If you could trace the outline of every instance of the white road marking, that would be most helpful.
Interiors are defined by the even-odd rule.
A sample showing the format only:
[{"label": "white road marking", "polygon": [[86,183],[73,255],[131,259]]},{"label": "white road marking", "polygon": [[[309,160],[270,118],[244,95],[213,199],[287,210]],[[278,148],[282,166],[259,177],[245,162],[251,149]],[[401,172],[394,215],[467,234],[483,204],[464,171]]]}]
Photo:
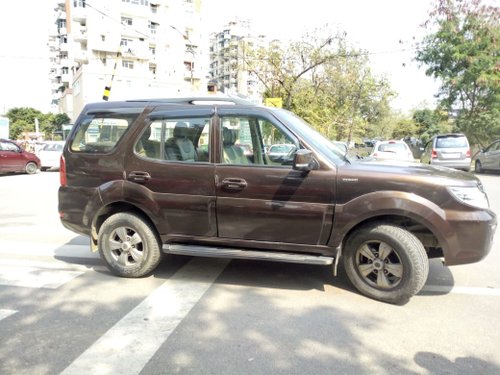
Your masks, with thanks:
[{"label": "white road marking", "polygon": [[58,271],[83,271],[83,272],[91,270],[106,270],[107,268],[103,265],[95,265],[75,264],[62,260],[54,259],[50,259],[50,261],[37,261],[28,259],[16,258],[11,259],[0,259],[0,271],[3,267],[7,268],[14,267],[27,267],[44,269]]},{"label": "white road marking", "polygon": [[90,245],[78,245],[59,243],[51,243],[19,241],[6,241],[0,240],[0,255],[15,255],[38,256],[61,256],[77,258],[99,258],[99,254],[96,252],[91,252]]},{"label": "white road marking", "polygon": [[84,272],[79,271],[65,270],[50,268],[45,268],[10,264],[12,265],[0,265],[0,285],[33,288],[41,288],[56,289],[62,285],[83,274]]},{"label": "white road marking", "polygon": [[0,309],[0,321],[5,318],[6,318],[11,315],[15,314],[17,312],[16,310]]},{"label": "white road marking", "polygon": [[426,285],[421,291],[428,292],[446,293],[463,294],[471,295],[490,296],[500,296],[500,288],[472,287],[449,286],[431,285]]},{"label": "white road marking", "polygon": [[97,374],[139,374],[145,365],[214,282],[229,262],[228,260],[195,258],[185,265],[171,278],[155,290],[133,310],[118,322],[60,374],[64,375]]}]

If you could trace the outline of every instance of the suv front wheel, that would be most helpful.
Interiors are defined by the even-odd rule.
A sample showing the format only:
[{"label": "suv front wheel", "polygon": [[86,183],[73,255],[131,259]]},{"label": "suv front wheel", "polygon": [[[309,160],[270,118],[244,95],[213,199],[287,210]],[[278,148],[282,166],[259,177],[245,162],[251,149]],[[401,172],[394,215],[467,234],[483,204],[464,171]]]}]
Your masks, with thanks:
[{"label": "suv front wheel", "polygon": [[131,278],[144,276],[154,270],[161,260],[161,243],[154,231],[149,224],[138,216],[132,213],[117,213],[105,220],[99,231],[98,244],[100,256],[105,262],[110,271],[118,276]]},{"label": "suv front wheel", "polygon": [[397,226],[386,224],[377,224],[361,228],[351,235],[347,241],[344,250],[344,266],[348,277],[355,287],[362,293],[372,298],[391,303],[404,303],[412,296],[420,291],[427,279],[429,268],[428,258],[421,242],[410,232]]}]

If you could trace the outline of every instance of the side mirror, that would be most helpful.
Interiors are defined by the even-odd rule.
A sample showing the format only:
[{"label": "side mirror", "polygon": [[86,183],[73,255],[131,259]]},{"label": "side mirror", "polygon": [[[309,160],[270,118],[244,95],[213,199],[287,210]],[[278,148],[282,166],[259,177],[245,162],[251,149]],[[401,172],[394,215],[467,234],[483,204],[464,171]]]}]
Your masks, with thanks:
[{"label": "side mirror", "polygon": [[307,172],[317,168],[316,162],[313,157],[312,151],[305,149],[300,149],[295,152],[294,156],[293,165],[293,169]]}]

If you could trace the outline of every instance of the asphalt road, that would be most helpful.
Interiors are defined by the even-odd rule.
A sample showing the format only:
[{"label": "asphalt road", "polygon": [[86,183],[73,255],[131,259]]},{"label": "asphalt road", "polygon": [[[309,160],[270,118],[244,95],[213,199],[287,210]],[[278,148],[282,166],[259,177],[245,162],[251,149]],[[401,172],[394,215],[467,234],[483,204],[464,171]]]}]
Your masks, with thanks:
[{"label": "asphalt road", "polygon": [[[432,260],[429,278],[422,292],[404,306],[393,306],[368,299],[354,291],[344,274],[334,279],[327,267],[245,261],[227,261],[168,256],[151,277],[130,280],[112,277],[95,254],[89,252],[87,239],[66,230],[60,225],[57,210],[58,172],[44,172],[34,175],[0,176],[0,364],[0,374],[330,374],[500,374],[500,368],[500,235],[496,236],[493,249],[486,259],[476,264],[446,268],[437,260]],[[484,175],[481,178],[489,195],[492,209],[500,214],[500,176]]]}]

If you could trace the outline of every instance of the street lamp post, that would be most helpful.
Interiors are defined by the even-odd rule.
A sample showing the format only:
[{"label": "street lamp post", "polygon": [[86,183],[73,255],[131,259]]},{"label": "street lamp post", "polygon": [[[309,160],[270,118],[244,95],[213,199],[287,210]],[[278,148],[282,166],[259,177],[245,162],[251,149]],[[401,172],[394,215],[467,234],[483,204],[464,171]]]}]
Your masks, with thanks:
[{"label": "street lamp post", "polygon": [[181,35],[185,41],[189,42],[189,46],[186,48],[186,52],[191,54],[192,58],[190,64],[190,82],[191,90],[193,90],[194,86],[194,61],[196,52],[194,48],[193,47],[194,44],[186,34],[181,32],[181,31],[174,26],[173,25],[169,25],[172,29]]}]

